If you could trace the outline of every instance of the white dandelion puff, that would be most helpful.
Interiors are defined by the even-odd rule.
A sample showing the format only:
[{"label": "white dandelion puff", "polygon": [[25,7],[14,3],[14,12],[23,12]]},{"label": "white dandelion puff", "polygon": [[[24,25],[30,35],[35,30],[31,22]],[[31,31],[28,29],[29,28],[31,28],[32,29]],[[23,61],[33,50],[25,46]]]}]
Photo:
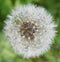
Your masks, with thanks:
[{"label": "white dandelion puff", "polygon": [[47,10],[42,7],[37,7],[34,5],[23,5],[25,6],[20,6],[14,9],[10,15],[9,15],[7,20],[5,22],[6,26],[4,28],[5,30],[4,31],[10,42],[14,50],[17,54],[21,55],[25,58],[36,57],[38,57],[43,54],[47,51],[48,51],[48,48],[49,50],[52,43],[56,33],[55,26],[56,28],[56,24],[54,22],[52,17],[48,11],[47,13]]}]

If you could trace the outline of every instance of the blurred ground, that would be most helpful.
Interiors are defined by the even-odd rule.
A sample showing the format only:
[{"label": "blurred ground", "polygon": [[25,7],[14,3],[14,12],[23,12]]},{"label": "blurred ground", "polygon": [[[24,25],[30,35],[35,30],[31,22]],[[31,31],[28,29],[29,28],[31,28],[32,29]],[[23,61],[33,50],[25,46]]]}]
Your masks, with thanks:
[{"label": "blurred ground", "polygon": [[[4,26],[4,21],[9,13],[11,12],[11,9],[15,7],[15,6],[21,4],[19,5],[23,4],[27,4],[32,3],[38,6],[42,6],[46,8],[52,15],[54,17],[55,21],[58,25],[59,26],[55,29],[58,31],[56,37],[55,37],[53,45],[52,44],[51,51],[50,49],[47,53],[40,57],[41,62],[60,62],[60,0],[0,0],[0,62],[26,62],[25,59],[24,59],[20,56],[16,55],[12,49],[11,46],[8,41],[7,41],[5,36],[3,32],[2,31],[2,30]],[[32,62],[31,58],[30,61],[31,62]]]}]

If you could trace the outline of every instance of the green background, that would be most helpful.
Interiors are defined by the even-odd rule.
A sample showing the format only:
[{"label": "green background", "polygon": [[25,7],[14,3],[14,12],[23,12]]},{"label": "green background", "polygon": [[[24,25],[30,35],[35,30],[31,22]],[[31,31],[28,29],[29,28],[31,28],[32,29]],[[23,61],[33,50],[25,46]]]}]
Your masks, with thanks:
[{"label": "green background", "polygon": [[[60,62],[60,0],[0,0],[0,62],[27,62],[24,58],[14,53],[14,52],[11,47],[11,46],[7,40],[3,32],[4,22],[4,21],[7,17],[7,15],[11,12],[12,8],[13,8],[18,5],[31,4],[29,3],[34,4],[38,6],[42,6],[46,8],[52,15],[54,17],[55,21],[58,26],[56,29],[58,31],[56,36],[54,40],[54,42],[50,50],[43,55],[39,57],[41,61],[42,62]],[[31,62],[33,62],[33,60],[31,59],[28,60]]]}]

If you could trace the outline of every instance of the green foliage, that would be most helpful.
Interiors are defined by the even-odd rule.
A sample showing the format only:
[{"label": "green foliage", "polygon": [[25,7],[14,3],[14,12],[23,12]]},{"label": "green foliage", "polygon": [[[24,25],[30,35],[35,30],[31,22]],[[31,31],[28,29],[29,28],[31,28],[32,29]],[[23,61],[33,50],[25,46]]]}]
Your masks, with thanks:
[{"label": "green foliage", "polygon": [[[24,4],[30,4],[30,3],[34,4],[38,6],[42,6],[46,8],[53,16],[55,20],[56,24],[57,22],[58,27],[55,29],[58,31],[56,36],[54,40],[54,42],[51,48],[47,53],[40,57],[40,60],[43,62],[60,62],[60,0],[0,0],[0,62],[26,62],[25,59],[24,59],[20,56],[19,56],[16,54],[14,52],[11,47],[11,46],[7,40],[4,34],[1,30],[4,26],[4,21],[7,17],[7,16],[11,11],[11,9],[15,6],[21,4],[19,5]],[[30,61],[31,62],[32,62],[31,58]]]},{"label": "green foliage", "polygon": [[0,29],[2,29],[3,25],[3,21],[5,20],[7,15],[9,14],[12,7],[10,0],[0,0]]},{"label": "green foliage", "polygon": [[27,4],[32,2],[32,0],[20,0],[20,4]]}]

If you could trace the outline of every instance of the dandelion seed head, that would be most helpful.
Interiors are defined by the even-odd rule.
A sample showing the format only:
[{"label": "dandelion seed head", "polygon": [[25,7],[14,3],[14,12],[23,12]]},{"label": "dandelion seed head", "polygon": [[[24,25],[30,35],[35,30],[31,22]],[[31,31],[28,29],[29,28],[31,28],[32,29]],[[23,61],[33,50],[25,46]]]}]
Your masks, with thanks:
[{"label": "dandelion seed head", "polygon": [[41,7],[37,7],[34,5],[23,5],[25,6],[20,6],[14,9],[8,17],[6,21],[5,22],[6,26],[4,27],[4,31],[6,35],[7,36],[10,43],[11,43],[12,47],[17,54],[21,55],[25,58],[36,57],[38,57],[43,54],[49,50],[51,45],[53,42],[54,38],[56,34],[56,30],[55,29],[56,25],[54,21],[53,22],[53,17],[51,15],[45,8]]}]

